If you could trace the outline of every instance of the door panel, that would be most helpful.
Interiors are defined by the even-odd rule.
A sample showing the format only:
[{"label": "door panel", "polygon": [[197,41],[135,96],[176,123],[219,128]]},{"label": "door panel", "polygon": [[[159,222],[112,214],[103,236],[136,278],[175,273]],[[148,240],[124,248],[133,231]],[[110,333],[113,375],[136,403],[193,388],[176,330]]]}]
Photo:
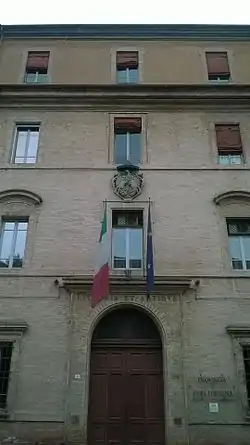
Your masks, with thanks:
[{"label": "door panel", "polygon": [[123,345],[111,347],[110,345],[94,346],[92,350],[91,361],[91,373],[89,399],[89,411],[88,440],[91,445],[106,445],[110,444],[125,445],[161,445],[165,444],[164,421],[164,394],[162,370],[162,356],[160,348],[140,346],[135,347]]}]

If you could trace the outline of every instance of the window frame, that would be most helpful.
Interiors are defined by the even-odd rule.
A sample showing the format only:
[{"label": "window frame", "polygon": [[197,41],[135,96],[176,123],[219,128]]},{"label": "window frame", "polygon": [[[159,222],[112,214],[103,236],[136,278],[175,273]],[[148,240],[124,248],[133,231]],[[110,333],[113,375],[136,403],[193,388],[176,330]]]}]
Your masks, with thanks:
[{"label": "window frame", "polygon": [[[9,262],[7,267],[0,267],[0,271],[2,269],[6,270],[7,269],[22,269],[24,265],[25,258],[26,256],[27,242],[29,227],[29,217],[19,217],[11,218],[7,217],[9,218],[2,218],[1,226],[0,239],[0,261],[4,260],[3,259],[1,255],[2,253],[2,248],[4,235],[5,231],[4,228],[6,223],[14,223],[14,232],[10,250],[10,255],[8,258]],[[24,253],[22,260],[22,265],[18,267],[19,266],[13,266],[14,257],[14,253],[16,248],[16,244],[18,232],[18,224],[20,223],[27,223],[26,236],[25,240]]]},{"label": "window frame", "polygon": [[[232,74],[229,53],[227,49],[223,49],[215,48],[217,49],[212,48],[214,49],[205,49],[204,55],[205,59],[206,69],[206,76],[209,83],[229,83],[232,79]],[[225,53],[227,57],[228,68],[229,70],[227,74],[221,73],[215,73],[209,74],[207,59],[207,54],[210,53],[219,53],[217,54]],[[227,79],[223,77],[228,76]]]},{"label": "window frame", "polygon": [[[9,386],[10,381],[11,369],[11,365],[13,353],[13,342],[11,341],[1,341],[1,338],[0,340],[0,412],[5,411],[7,407],[7,403]],[[4,365],[2,370],[3,361],[6,357],[2,358],[2,349],[4,349],[5,348],[10,348],[9,362],[8,377],[4,376]],[[4,391],[3,393],[1,388],[5,386],[4,380],[7,380],[6,389],[5,393]],[[1,404],[1,397],[3,397],[5,403]]]},{"label": "window frame", "polygon": [[109,113],[109,122],[108,145],[108,163],[112,163],[116,168],[117,166],[115,159],[115,131],[114,122],[116,118],[141,118],[141,130],[140,135],[141,133],[140,155],[141,159],[138,165],[141,166],[149,161],[149,158],[147,144],[147,126],[148,118],[147,113]]},{"label": "window frame", "polygon": [[[111,235],[110,239],[111,241],[110,246],[111,244],[111,249],[110,262],[112,271],[123,272],[130,270],[134,272],[140,272],[144,271],[145,267],[145,213],[144,208],[111,208]],[[113,230],[116,229],[120,229],[125,230],[125,240],[126,258],[125,256],[126,262],[126,267],[124,268],[118,267],[114,267],[114,257],[113,253],[114,251]],[[129,267],[129,263],[131,259],[129,256],[129,247],[130,243],[129,234],[132,229],[141,231],[141,239],[142,243],[141,248],[141,267],[137,268]],[[113,212],[120,212],[118,211],[133,212],[137,211],[141,213],[142,223],[142,227],[128,227],[126,226],[118,228],[119,227],[113,227]]]},{"label": "window frame", "polygon": [[[250,271],[250,266],[248,269],[246,266],[246,262],[249,261],[250,263],[250,258],[246,260],[244,244],[243,242],[244,238],[250,240],[250,233],[245,235],[240,233],[240,232],[234,234],[230,234],[229,231],[229,224],[235,222],[236,224],[240,221],[249,221],[250,224],[250,218],[240,217],[242,218],[226,218],[227,230],[229,242],[229,250],[231,262],[231,266],[233,270],[242,271]],[[233,261],[230,249],[230,238],[237,238],[239,241],[240,250],[241,258],[237,261],[241,261],[242,265],[242,268],[235,268],[233,265]]]},{"label": "window frame", "polygon": [[[36,165],[38,160],[39,145],[40,141],[41,124],[42,123],[39,122],[35,123],[16,123],[15,126],[14,136],[12,146],[12,150],[11,154],[10,163],[16,165],[22,165],[27,166]],[[38,128],[38,138],[35,162],[30,163],[26,161],[29,157],[27,155],[29,147],[30,133],[34,128]],[[16,156],[18,140],[19,136],[19,132],[22,131],[22,127],[24,129],[28,129],[27,134],[25,146],[25,152],[24,159],[25,157],[25,162],[16,162]]]},{"label": "window frame", "polygon": [[239,395],[241,400],[242,414],[249,422],[250,418],[250,407],[248,402],[248,398],[246,382],[245,375],[245,368],[243,354],[243,347],[250,347],[250,326],[244,325],[231,325],[226,327],[226,331],[229,335],[231,339],[232,349],[232,359],[234,366],[234,370],[236,379],[237,391]]}]

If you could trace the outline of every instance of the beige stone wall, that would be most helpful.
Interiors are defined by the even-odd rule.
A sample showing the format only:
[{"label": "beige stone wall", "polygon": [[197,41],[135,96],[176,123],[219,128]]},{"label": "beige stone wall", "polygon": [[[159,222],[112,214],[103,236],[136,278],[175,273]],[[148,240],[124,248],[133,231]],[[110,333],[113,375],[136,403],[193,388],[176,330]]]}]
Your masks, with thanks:
[{"label": "beige stone wall", "polygon": [[[27,321],[29,328],[19,341],[19,354],[11,378],[10,417],[13,423],[0,423],[0,438],[10,436],[42,438],[46,428],[51,438],[62,439],[66,433],[71,440],[86,437],[90,344],[93,328],[99,316],[114,305],[133,304],[148,311],[162,329],[165,385],[165,410],[168,445],[187,445],[189,432],[191,445],[208,445],[208,430],[215,441],[230,445],[247,445],[249,436],[244,401],[245,394],[235,361],[235,345],[226,331],[227,324],[249,324],[249,272],[232,272],[228,250],[228,243],[225,216],[250,216],[250,208],[248,200],[215,206],[213,199],[215,195],[230,190],[250,190],[249,161],[249,113],[187,112],[148,113],[145,117],[144,160],[142,167],[145,183],[143,193],[132,206],[146,208],[148,196],[152,201],[153,235],[155,254],[155,270],[157,275],[176,275],[200,278],[201,284],[197,292],[191,290],[183,296],[183,306],[178,298],[146,301],[137,296],[132,301],[121,296],[115,301],[106,301],[93,311],[90,307],[89,296],[74,295],[70,305],[70,296],[55,286],[54,279],[69,274],[92,274],[100,227],[103,199],[109,199],[108,210],[121,204],[113,193],[110,182],[114,171],[110,130],[111,117],[109,113],[71,112],[11,111],[3,110],[0,115],[0,191],[11,188],[22,188],[38,193],[43,199],[43,203],[35,209],[29,208],[32,215],[32,224],[29,229],[24,267],[19,270],[0,270],[0,319]],[[240,122],[246,165],[234,167],[221,167],[216,164],[216,150],[213,124],[221,121]],[[42,122],[38,161],[36,166],[16,166],[9,163],[13,134],[14,122]],[[219,416],[209,413],[207,401],[197,402],[193,401],[193,391],[198,389],[197,380],[200,375],[227,375],[229,388],[235,387],[236,398],[229,402],[220,402]],[[0,202],[0,215],[17,213],[17,202]],[[18,200],[19,212],[28,212],[27,207]],[[207,422],[219,422],[212,431]],[[175,418],[181,418],[182,426],[175,425]]]},{"label": "beige stone wall", "polygon": [[16,41],[7,40],[1,45],[0,64],[0,83],[19,83],[23,81],[23,77],[28,50],[49,50],[51,54],[49,66],[49,77],[52,83],[92,84],[109,84],[115,82],[115,72],[114,67],[116,50],[138,50],[140,55],[140,80],[144,83],[181,83],[192,84],[207,83],[207,75],[205,59],[204,55],[205,51],[228,51],[232,81],[238,83],[249,83],[250,79],[249,68],[250,59],[249,52],[249,42],[215,42],[209,41],[205,42],[165,41],[125,41],[101,41],[45,40],[22,40]]}]

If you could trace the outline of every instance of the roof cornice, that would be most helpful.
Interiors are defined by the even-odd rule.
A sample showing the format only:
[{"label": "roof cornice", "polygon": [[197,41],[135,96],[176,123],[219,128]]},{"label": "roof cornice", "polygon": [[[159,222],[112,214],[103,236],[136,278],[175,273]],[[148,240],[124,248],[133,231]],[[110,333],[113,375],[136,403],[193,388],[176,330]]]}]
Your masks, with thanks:
[{"label": "roof cornice", "polygon": [[151,85],[144,84],[131,86],[114,84],[106,85],[39,84],[34,85],[20,84],[11,85],[7,84],[0,84],[0,108],[21,108],[40,108],[61,109],[63,104],[63,109],[79,109],[120,110],[125,111],[140,110],[144,111],[173,109],[180,110],[183,106],[187,109],[214,109],[215,107],[224,109],[233,108],[245,109],[250,110],[250,85],[238,85],[232,84],[224,85],[181,85]]},{"label": "roof cornice", "polygon": [[250,41],[250,25],[207,25],[199,24],[195,25],[187,24],[169,24],[157,25],[151,24],[147,25],[135,24],[107,24],[103,25],[97,24],[54,24],[49,25],[1,25],[2,38],[7,39],[40,39],[44,38],[55,39],[116,40],[186,40],[227,41]]}]

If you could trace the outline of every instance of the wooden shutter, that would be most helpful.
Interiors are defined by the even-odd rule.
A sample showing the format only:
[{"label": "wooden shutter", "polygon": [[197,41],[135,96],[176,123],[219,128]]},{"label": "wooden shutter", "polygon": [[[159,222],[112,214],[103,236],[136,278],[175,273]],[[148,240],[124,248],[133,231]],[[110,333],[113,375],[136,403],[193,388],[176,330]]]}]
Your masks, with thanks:
[{"label": "wooden shutter", "polygon": [[133,117],[120,117],[114,119],[114,126],[115,132],[119,133],[122,132],[127,132],[140,133],[141,131],[142,125],[141,118]]},{"label": "wooden shutter", "polygon": [[120,68],[120,70],[128,68],[130,69],[134,69],[138,68],[138,52],[136,51],[132,51],[128,52],[124,51],[118,51],[116,55],[116,64],[118,71]]},{"label": "wooden shutter", "polygon": [[219,154],[224,154],[222,153],[228,154],[233,153],[241,154],[242,152],[242,144],[239,125],[237,124],[222,124],[220,125],[216,125],[215,128],[216,132],[217,144]]},{"label": "wooden shutter", "polygon": [[226,52],[207,52],[206,55],[208,74],[211,75],[229,75],[230,73],[228,61],[228,57]]},{"label": "wooden shutter", "polygon": [[40,70],[38,69],[43,69],[43,70],[48,68],[49,56],[49,52],[33,52],[33,51],[28,53],[28,56],[26,68],[29,69],[35,69]]}]

